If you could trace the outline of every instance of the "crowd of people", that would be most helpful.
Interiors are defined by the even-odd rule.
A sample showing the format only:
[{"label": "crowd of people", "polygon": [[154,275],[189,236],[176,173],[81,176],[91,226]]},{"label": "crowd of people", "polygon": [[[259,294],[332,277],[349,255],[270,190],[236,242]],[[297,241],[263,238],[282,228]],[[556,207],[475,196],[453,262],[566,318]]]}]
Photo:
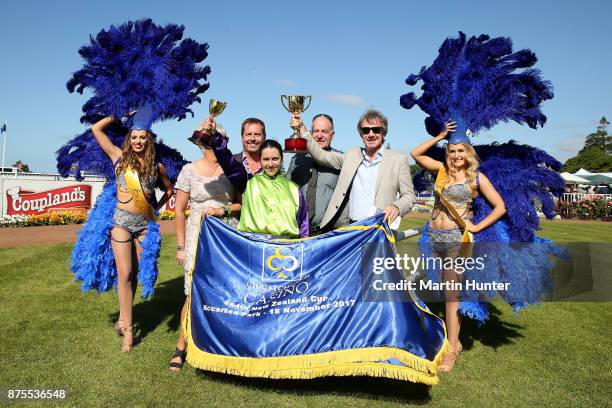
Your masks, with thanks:
[{"label": "crowd of people", "polygon": [[[389,224],[408,213],[416,202],[408,157],[384,146],[390,126],[384,114],[370,108],[356,122],[361,145],[343,152],[331,146],[335,135],[333,118],[325,113],[313,117],[309,130],[299,113],[291,114],[289,125],[307,140],[307,153],[294,155],[285,173],[282,146],[267,138],[265,123],[259,118],[246,118],[241,125],[242,152],[232,155],[224,129],[210,116],[204,120],[189,139],[202,150],[202,159],[186,164],[181,154],[157,139],[151,127],[155,121],[186,118],[189,108],[210,85],[203,83],[211,69],[196,65],[207,57],[207,46],[188,39],[178,44],[184,27],[171,25],[161,28],[148,19],[104,29],[81,50],[86,63],[66,84],[70,92],[91,88],[94,95],[84,104],[82,122],[93,124],[91,129],[69,141],[58,152],[58,171],[64,176],[81,177],[85,171],[105,176],[109,180],[88,218],[73,250],[71,269],[85,290],[104,292],[117,286],[120,312],[114,328],[122,340],[121,351],[130,352],[134,343],[132,307],[137,283],[141,283],[143,298],[153,294],[161,239],[154,212],[176,192],[176,259],[185,270],[185,294],[189,296],[200,224],[203,217],[217,217],[241,232],[277,238],[303,238],[323,234],[378,214]],[[547,121],[539,106],[553,97],[552,86],[533,66],[537,60],[529,49],[513,52],[510,38],[469,37],[460,32],[458,37],[445,39],[433,64],[406,78],[409,87],[422,80],[420,97],[411,92],[401,96],[400,105],[407,109],[417,106],[426,113],[425,128],[432,137],[410,152],[417,165],[434,176],[435,206],[419,240],[419,249],[439,257],[461,257],[464,243],[530,243],[532,247],[505,247],[508,253],[487,264],[486,278],[510,284],[513,290],[498,294],[517,311],[538,301],[549,284],[550,256],[559,256],[552,244],[536,235],[539,225],[534,202],[539,201],[547,218],[554,217],[554,197],[563,193],[559,162],[541,149],[512,142],[472,146],[469,136],[511,120],[535,129]],[[446,333],[450,352],[445,353],[437,370],[451,371],[462,348],[459,337],[462,314],[484,322],[488,317],[487,305],[477,296],[469,299],[455,290],[444,290]],[[185,334],[181,330],[170,364],[171,370],[180,370],[185,360]],[[440,281],[451,282],[461,279],[452,268],[433,271]],[[156,203],[155,188],[165,191],[160,201]],[[138,107],[119,123],[114,118]],[[189,306],[187,298],[180,312],[183,318]],[[184,214],[188,206],[192,211],[188,219]],[[447,138],[445,147],[436,146]]]},{"label": "crowd of people", "polygon": [[[112,144],[103,129],[114,120],[109,116],[92,125],[92,132],[103,150],[116,167],[117,203],[111,232],[112,246],[119,276],[118,287],[120,313],[114,329],[123,337],[122,351],[130,351],[133,344],[132,308],[141,242],[147,231],[147,217],[176,192],[175,220],[177,237],[176,259],[185,271],[185,296],[189,295],[192,270],[201,219],[207,216],[217,217],[241,231],[285,238],[301,238],[321,234],[382,212],[386,221],[391,222],[409,212],[415,201],[408,156],[384,147],[389,125],[387,118],[379,111],[369,110],[358,119],[357,130],[363,145],[343,152],[331,147],[335,132],[332,117],[326,114],[315,115],[308,130],[299,114],[293,114],[289,122],[308,141],[308,152],[294,155],[286,173],[283,166],[283,150],[278,141],[267,139],[264,121],[256,118],[246,118],[241,127],[242,152],[234,154],[227,148],[228,139],[222,126],[210,116],[203,121],[190,139],[202,151],[202,158],[183,167],[174,186],[168,181],[163,164],[156,164],[148,127],[138,124],[138,113],[121,149]],[[420,166],[433,173],[446,175],[440,196],[452,201],[462,220],[455,219],[447,207],[438,198],[428,226],[438,256],[456,256],[465,231],[475,233],[489,226],[504,214],[504,202],[486,177],[478,171],[478,159],[468,139],[451,140],[446,146],[446,162],[440,162],[426,156],[429,149],[455,131],[456,125],[450,121],[439,135],[416,147],[411,154]],[[449,341],[453,350],[443,361],[442,369],[450,370],[462,348],[459,338],[458,294],[449,290],[446,314]],[[470,204],[478,194],[483,194],[495,209],[488,218],[475,225],[470,222]],[[182,329],[170,365],[171,370],[180,370],[185,360],[185,337]],[[126,172],[134,172],[142,189],[130,189],[126,182]],[[160,203],[155,203],[154,186],[163,187],[165,193]],[[457,273],[445,270],[447,280],[458,279]],[[180,313],[183,320],[187,307],[187,297]],[[147,205],[138,206],[139,193]],[[189,218],[184,215],[188,207],[191,212]]]}]

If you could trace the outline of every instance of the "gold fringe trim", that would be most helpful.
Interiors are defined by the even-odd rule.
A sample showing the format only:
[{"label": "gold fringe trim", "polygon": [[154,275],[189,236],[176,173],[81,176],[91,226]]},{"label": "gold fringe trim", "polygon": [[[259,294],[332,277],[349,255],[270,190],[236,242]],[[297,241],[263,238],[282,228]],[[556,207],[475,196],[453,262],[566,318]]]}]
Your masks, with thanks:
[{"label": "gold fringe trim", "polygon": [[[310,379],[328,376],[367,376],[387,378],[433,385],[438,384],[437,370],[445,354],[453,350],[446,336],[446,328],[443,320],[418,304],[410,290],[410,294],[415,305],[422,311],[440,320],[444,330],[445,338],[442,346],[432,362],[402,349],[393,347],[375,347],[343,350],[305,355],[257,358],[219,355],[202,351],[194,344],[191,331],[191,290],[190,290],[185,317],[180,321],[187,344],[187,362],[198,369],[246,377],[255,377],[277,379]],[[374,228],[382,230],[390,242],[395,243],[395,237],[388,235],[382,224],[371,226],[351,226],[338,228],[338,230],[365,230]],[[379,361],[396,358],[407,366],[397,366]],[[299,239],[275,241],[300,241],[312,239],[313,237]],[[195,266],[195,258],[189,274],[190,280]]]},{"label": "gold fringe trim", "polygon": [[[445,353],[451,350],[449,343],[445,340],[441,349],[432,361],[414,355],[402,349],[391,347],[377,347],[343,350],[313,354],[292,356],[255,358],[251,357],[239,357],[220,355],[205,352],[197,348],[192,341],[191,333],[188,329],[187,360],[194,367],[205,370],[248,377],[259,377],[277,379],[309,379],[326,376],[355,376],[362,375],[395,379],[433,385],[438,384],[437,369]],[[393,357],[407,366],[397,366],[379,362]]]}]

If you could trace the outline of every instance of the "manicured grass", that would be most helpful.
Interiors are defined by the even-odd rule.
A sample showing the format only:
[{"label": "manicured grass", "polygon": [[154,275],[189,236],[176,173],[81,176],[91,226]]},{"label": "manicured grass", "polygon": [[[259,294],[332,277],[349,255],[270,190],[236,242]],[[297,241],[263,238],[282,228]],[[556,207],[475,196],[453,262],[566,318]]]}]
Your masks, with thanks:
[{"label": "manicured grass", "polygon": [[[2,346],[0,350],[0,387],[39,388],[63,387],[69,390],[68,406],[294,407],[299,406],[317,407],[346,406],[356,407],[421,405],[457,407],[466,406],[592,406],[608,404],[611,395],[612,369],[609,332],[612,319],[612,303],[546,303],[515,315],[506,305],[492,304],[492,319],[480,329],[466,322],[462,330],[465,349],[453,373],[442,375],[440,384],[433,387],[401,382],[368,378],[328,378],[309,381],[288,381],[248,379],[202,372],[186,366],[181,373],[172,373],[166,368],[178,334],[178,314],[183,298],[183,274],[174,260],[175,237],[166,235],[163,243],[159,278],[155,296],[149,301],[138,300],[135,306],[135,317],[142,340],[127,356],[119,352],[120,341],[111,328],[117,316],[116,294],[82,293],[69,272],[67,262],[72,245],[36,246],[0,250],[0,326],[2,330]],[[545,222],[541,235],[561,241],[612,241],[612,224],[565,222]],[[425,219],[407,219],[403,226],[421,226]]]}]

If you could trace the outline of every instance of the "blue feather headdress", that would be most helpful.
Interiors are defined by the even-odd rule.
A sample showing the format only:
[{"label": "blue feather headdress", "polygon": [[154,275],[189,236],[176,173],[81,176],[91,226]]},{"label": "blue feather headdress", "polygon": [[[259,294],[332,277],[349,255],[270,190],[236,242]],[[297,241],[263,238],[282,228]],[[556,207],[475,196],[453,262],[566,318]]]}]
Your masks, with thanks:
[{"label": "blue feather headdress", "polygon": [[[78,51],[85,61],[84,66],[73,74],[67,85],[68,91],[82,94],[87,87],[94,92],[83,106],[82,123],[92,124],[106,116],[122,117],[136,109],[136,114],[123,123],[117,122],[107,128],[106,133],[115,145],[120,147],[129,129],[150,129],[153,122],[170,119],[183,120],[188,113],[194,114],[189,108],[192,103],[201,101],[199,95],[208,89],[209,83],[204,83],[210,72],[210,67],[197,65],[207,57],[208,44],[188,39],[182,40],[184,27],[171,24],[164,27],[156,25],[151,19],[145,19],[116,26],[100,31],[95,38],[90,38],[90,43]],[[80,179],[83,172],[114,178],[112,165],[100,148],[89,129],[82,134],[74,138],[57,151],[57,167],[60,174],[65,177],[72,175]],[[166,166],[170,178],[174,181],[185,162],[180,153],[156,140],[157,159]]]},{"label": "blue feather headdress", "polygon": [[82,47],[78,53],[86,60],[83,68],[73,74],[66,86],[69,91],[82,94],[85,88],[93,89],[94,94],[83,106],[84,114],[80,121],[84,123],[93,123],[103,116],[110,115],[120,117],[149,103],[156,120],[177,119],[184,119],[187,113],[194,114],[188,107],[194,102],[200,102],[199,95],[208,89],[209,84],[200,82],[206,80],[210,70],[209,66],[198,66],[207,56],[208,43],[201,44],[191,39],[180,40],[183,36],[184,26],[169,24],[164,27],[156,25],[150,18],[134,22],[130,21],[119,26],[112,26],[107,30],[100,31],[95,38],[90,38],[90,44]]},{"label": "blue feather headdress", "polygon": [[466,133],[476,134],[483,129],[489,129],[500,122],[514,121],[520,124],[526,124],[533,129],[546,123],[546,117],[540,110],[541,103],[553,97],[551,82],[543,80],[538,69],[520,69],[532,67],[537,60],[534,53],[525,49],[513,53],[511,39],[502,37],[490,39],[487,35],[474,36],[468,39],[463,32],[459,32],[459,38],[447,38],[439,49],[439,54],[430,67],[423,67],[419,73],[410,75],[405,82],[412,87],[421,79],[423,93],[419,98],[412,92],[402,95],[399,102],[403,108],[410,109],[416,104],[429,115],[425,122],[427,131],[434,136],[438,134],[447,120],[454,120],[459,125],[452,138],[461,138],[464,142]]}]

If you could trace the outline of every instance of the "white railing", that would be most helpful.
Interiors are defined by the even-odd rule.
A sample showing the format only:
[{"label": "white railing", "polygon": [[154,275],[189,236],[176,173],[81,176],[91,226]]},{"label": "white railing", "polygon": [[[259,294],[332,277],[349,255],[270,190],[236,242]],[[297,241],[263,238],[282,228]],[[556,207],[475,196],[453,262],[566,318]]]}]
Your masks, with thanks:
[{"label": "white railing", "polygon": [[566,202],[578,202],[588,200],[598,199],[602,199],[606,201],[612,201],[612,194],[604,194],[582,193],[564,193],[562,199]]},{"label": "white railing", "polygon": [[[65,178],[57,173],[40,173],[26,172],[18,171],[16,168],[9,172],[7,171],[0,173],[0,177],[6,179],[39,179],[59,181],[73,178],[72,176]],[[106,182],[106,178],[94,175],[83,174],[85,181],[94,182]]]}]

